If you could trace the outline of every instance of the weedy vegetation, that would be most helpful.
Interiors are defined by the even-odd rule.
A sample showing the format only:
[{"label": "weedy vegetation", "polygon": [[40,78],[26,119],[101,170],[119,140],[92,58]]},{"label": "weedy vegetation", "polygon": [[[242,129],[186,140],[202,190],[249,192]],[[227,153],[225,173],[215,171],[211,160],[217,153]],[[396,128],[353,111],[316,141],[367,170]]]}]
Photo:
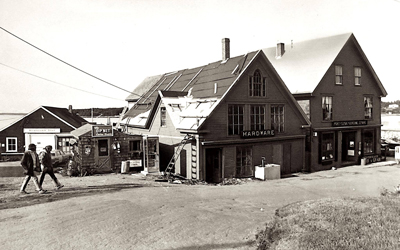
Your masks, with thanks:
[{"label": "weedy vegetation", "polygon": [[377,250],[382,249],[400,249],[400,188],[396,186],[393,192],[386,189],[381,190],[381,197],[372,198],[325,199],[291,204],[281,208],[276,211],[276,215],[273,221],[267,223],[266,228],[256,235],[257,249],[283,249],[287,250],[294,249],[298,250],[323,249],[373,249]]}]

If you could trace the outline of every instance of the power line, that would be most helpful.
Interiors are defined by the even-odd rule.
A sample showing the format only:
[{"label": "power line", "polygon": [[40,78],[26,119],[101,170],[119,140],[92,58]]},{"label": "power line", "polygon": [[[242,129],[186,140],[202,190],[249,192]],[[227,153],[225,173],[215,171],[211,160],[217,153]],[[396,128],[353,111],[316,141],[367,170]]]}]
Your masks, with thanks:
[{"label": "power line", "polygon": [[77,90],[91,94],[96,95],[103,97],[112,99],[122,101],[122,99],[119,99],[103,95],[94,93],[89,91],[84,90],[77,88],[64,84],[56,82],[52,80],[47,79],[33,74],[16,68],[9,66],[0,62],[0,65],[2,65],[4,66],[12,69],[23,73],[26,74],[30,75],[37,78],[47,81],[73,89]]},{"label": "power line", "polygon": [[19,37],[7,30],[2,27],[0,27],[0,29],[1,29],[13,36],[22,41],[33,47],[42,52],[48,55],[65,64],[77,70],[90,76],[107,84],[119,89],[127,92],[131,94],[138,95],[136,96],[143,97],[130,91],[124,89],[120,87],[101,79],[93,75],[74,66],[64,61],[41,49],[34,45]]}]

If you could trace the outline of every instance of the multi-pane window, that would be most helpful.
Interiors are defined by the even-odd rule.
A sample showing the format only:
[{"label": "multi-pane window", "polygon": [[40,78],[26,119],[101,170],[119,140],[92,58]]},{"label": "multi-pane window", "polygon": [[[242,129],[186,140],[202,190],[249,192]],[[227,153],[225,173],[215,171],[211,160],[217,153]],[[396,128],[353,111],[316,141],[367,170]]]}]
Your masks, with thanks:
[{"label": "multi-pane window", "polygon": [[59,149],[66,153],[71,151],[70,140],[73,138],[65,137],[58,137],[58,149]]},{"label": "multi-pane window", "polygon": [[271,105],[271,129],[274,130],[275,133],[280,133],[284,132],[284,105]]},{"label": "multi-pane window", "polygon": [[321,160],[324,161],[328,161],[333,160],[334,156],[334,133],[322,133],[321,136]]},{"label": "multi-pane window", "polygon": [[266,78],[261,76],[261,72],[258,70],[256,70],[254,74],[254,75],[249,77],[249,94],[250,96],[261,97],[265,97],[266,95]]},{"label": "multi-pane window", "polygon": [[129,141],[129,151],[140,151],[141,149],[141,141],[139,140],[131,140],[133,141]]},{"label": "multi-pane window", "polygon": [[9,152],[17,152],[17,137],[7,137],[6,140],[6,151]]},{"label": "multi-pane window", "polygon": [[253,173],[252,168],[253,170],[252,157],[252,147],[237,147],[236,150],[236,176],[239,177],[243,177],[252,176]]},{"label": "multi-pane window", "polygon": [[228,134],[231,135],[241,135],[239,134],[243,131],[244,123],[244,105],[229,105],[228,108]]},{"label": "multi-pane window", "polygon": [[165,107],[161,107],[160,110],[160,123],[161,127],[166,127],[166,109]]},{"label": "multi-pane window", "polygon": [[365,119],[372,119],[373,104],[373,100],[372,97],[368,96],[365,96],[364,99],[364,113],[365,113],[364,115]]},{"label": "multi-pane window", "polygon": [[108,156],[109,154],[108,144],[108,140],[106,139],[99,139],[98,142],[98,155],[101,156]]},{"label": "multi-pane window", "polygon": [[365,130],[363,136],[364,134],[364,154],[373,154],[374,152],[374,131],[372,130]]},{"label": "multi-pane window", "polygon": [[361,84],[361,67],[354,67],[354,73],[355,81],[355,85],[360,86]]},{"label": "multi-pane window", "polygon": [[343,70],[341,65],[335,65],[335,83],[339,85],[342,85],[343,83]]},{"label": "multi-pane window", "polygon": [[332,109],[332,105],[333,97],[331,96],[323,96],[322,99],[322,106],[323,120],[328,121],[332,120],[332,114],[333,110]]},{"label": "multi-pane window", "polygon": [[265,106],[263,105],[252,105],[251,108],[250,121],[251,119],[251,129],[252,131],[259,130],[264,130],[265,128]]}]

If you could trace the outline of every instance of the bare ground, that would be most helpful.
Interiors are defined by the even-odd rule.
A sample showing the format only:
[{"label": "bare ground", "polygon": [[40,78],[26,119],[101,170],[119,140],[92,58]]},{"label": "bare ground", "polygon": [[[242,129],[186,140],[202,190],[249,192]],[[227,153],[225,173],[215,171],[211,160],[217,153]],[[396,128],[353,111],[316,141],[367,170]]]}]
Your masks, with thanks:
[{"label": "bare ground", "polygon": [[191,185],[156,182],[151,177],[143,178],[139,175],[110,174],[97,176],[77,177],[65,177],[57,175],[65,187],[59,191],[52,190],[53,184],[47,175],[43,187],[49,190],[48,194],[40,195],[35,192],[32,182],[27,189],[30,195],[20,195],[18,191],[22,178],[6,177],[0,178],[0,244],[2,249],[181,249],[255,249],[255,235],[273,216],[276,209],[287,204],[303,201],[330,197],[334,198],[368,196],[379,196],[382,188],[392,189],[396,185],[400,184],[398,165],[362,167],[357,166],[308,174],[299,174],[295,177],[271,181],[245,180],[239,185]]}]

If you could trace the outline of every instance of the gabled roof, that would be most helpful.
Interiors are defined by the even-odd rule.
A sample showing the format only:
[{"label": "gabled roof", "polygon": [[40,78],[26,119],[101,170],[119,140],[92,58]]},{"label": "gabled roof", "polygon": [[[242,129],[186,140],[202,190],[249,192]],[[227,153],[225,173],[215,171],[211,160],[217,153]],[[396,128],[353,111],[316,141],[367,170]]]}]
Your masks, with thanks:
[{"label": "gabled roof", "polygon": [[338,35],[316,39],[295,43],[293,47],[289,46],[285,46],[285,52],[283,56],[279,58],[276,57],[276,47],[262,49],[293,95],[294,94],[313,93],[327,71],[341,51],[347,42],[354,42],[366,63],[371,71],[383,94],[385,97],[387,93],[372,67],[357,41],[352,33],[347,33]]},{"label": "gabled roof", "polygon": [[263,52],[260,50],[245,55],[232,58],[225,61],[220,61],[193,69],[182,70],[164,75],[126,114],[124,118],[128,117],[127,124],[132,124],[136,127],[149,128],[159,104],[163,103],[176,129],[183,130],[199,130],[206,120],[242,76],[248,67],[255,59],[259,57],[266,61],[278,80],[287,97],[296,108],[306,124],[310,125],[310,122],[295,99],[272,66]]},{"label": "gabled roof", "polygon": [[247,54],[231,58],[227,60],[214,62],[203,66],[191,69],[186,69],[170,73],[163,74],[161,78],[151,86],[151,87],[125,115],[124,118],[131,117],[135,117],[140,114],[144,113],[152,108],[155,104],[160,91],[191,92],[188,94],[194,97],[192,98],[221,98],[230,88],[232,84],[238,77],[241,71],[247,67],[247,66],[259,51],[255,51]]},{"label": "gabled roof", "polygon": [[75,114],[69,112],[69,110],[65,108],[61,108],[45,106],[42,106],[42,108],[43,108],[49,112],[49,111],[59,118],[59,119],[73,127],[76,128],[80,127],[83,123],[87,123],[87,121],[83,118]]},{"label": "gabled roof", "polygon": [[80,127],[83,123],[87,123],[87,121],[78,115],[72,114],[65,108],[60,108],[45,106],[40,106],[24,116],[23,116],[17,120],[5,127],[0,130],[1,131],[2,131],[10,127],[20,121],[29,116],[35,112],[40,109],[42,109],[49,113],[58,119],[62,122],[74,129]]}]

